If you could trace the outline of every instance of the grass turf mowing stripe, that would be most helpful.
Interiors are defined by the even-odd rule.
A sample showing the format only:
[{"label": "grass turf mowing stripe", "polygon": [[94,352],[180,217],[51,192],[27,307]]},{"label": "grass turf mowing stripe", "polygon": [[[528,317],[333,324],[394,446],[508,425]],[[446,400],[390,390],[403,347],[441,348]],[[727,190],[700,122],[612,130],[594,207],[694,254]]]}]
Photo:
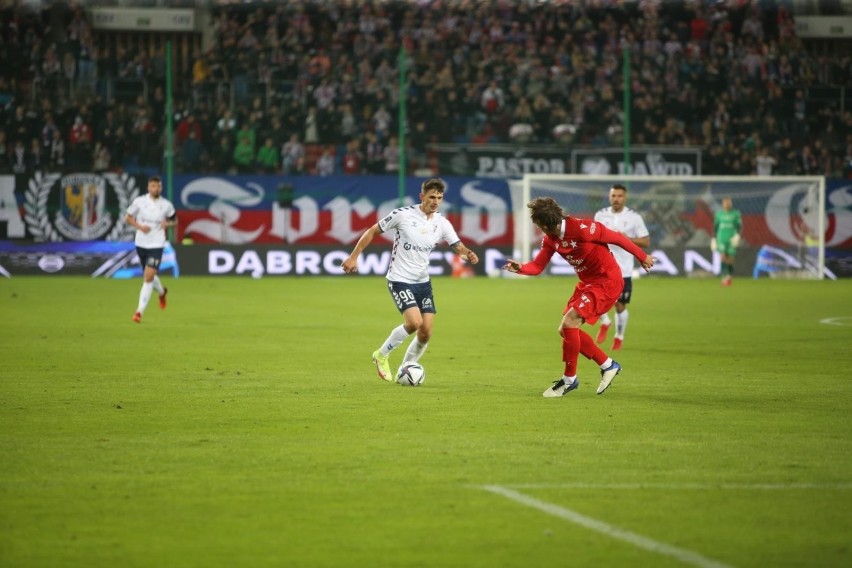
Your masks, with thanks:
[{"label": "grass turf mowing stripe", "polygon": [[701,568],[730,568],[729,565],[707,558],[695,552],[671,546],[637,534],[551,503],[539,500],[500,485],[482,485],[481,489],[500,495],[514,501],[603,534],[612,538],[623,541],[645,550],[673,558],[687,564]]}]

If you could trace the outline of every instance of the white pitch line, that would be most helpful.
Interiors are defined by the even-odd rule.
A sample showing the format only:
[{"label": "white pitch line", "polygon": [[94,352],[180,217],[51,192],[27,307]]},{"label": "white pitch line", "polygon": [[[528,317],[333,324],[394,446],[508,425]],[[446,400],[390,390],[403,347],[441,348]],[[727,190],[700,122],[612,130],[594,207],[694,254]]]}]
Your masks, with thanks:
[{"label": "white pitch line", "polygon": [[556,484],[506,484],[501,487],[521,489],[573,489],[638,490],[648,489],[657,490],[807,490],[847,490],[852,489],[852,483],[759,483],[755,484],[741,483],[616,483],[584,483],[580,482],[574,483],[569,482]]},{"label": "white pitch line", "polygon": [[603,534],[612,538],[626,542],[642,549],[676,559],[684,563],[702,568],[731,568],[729,565],[707,558],[695,552],[675,547],[637,534],[551,503],[536,499],[503,486],[495,485],[482,485],[481,489],[500,495],[514,501]]},{"label": "white pitch line", "polygon": [[848,316],[844,316],[840,317],[833,317],[821,319],[819,323],[828,325],[843,326],[848,326],[852,325],[852,317]]}]

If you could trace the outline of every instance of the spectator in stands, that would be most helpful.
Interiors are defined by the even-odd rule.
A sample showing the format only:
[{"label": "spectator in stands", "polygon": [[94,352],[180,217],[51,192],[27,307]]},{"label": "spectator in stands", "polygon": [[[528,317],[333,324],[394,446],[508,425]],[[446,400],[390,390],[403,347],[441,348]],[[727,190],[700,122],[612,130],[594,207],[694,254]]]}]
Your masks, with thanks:
[{"label": "spectator in stands", "polygon": [[93,150],[93,137],[91,127],[84,119],[82,114],[76,116],[69,135],[69,147],[74,166],[79,168],[84,171],[91,166],[91,158]]},{"label": "spectator in stands", "polygon": [[175,139],[178,146],[182,145],[188,138],[191,132],[195,134],[195,138],[199,141],[203,141],[202,130],[202,126],[197,120],[195,114],[190,112],[185,115],[180,121],[177,126],[175,135]]},{"label": "spectator in stands", "polygon": [[351,104],[344,104],[340,106],[339,123],[337,130],[342,140],[350,140],[358,135],[359,129],[357,119],[353,113]]},{"label": "spectator in stands", "polygon": [[269,174],[273,174],[278,171],[279,163],[279,151],[272,136],[267,136],[262,147],[258,150],[256,159],[257,163],[258,173]]},{"label": "spectator in stands", "polygon": [[137,109],[135,119],[133,123],[131,135],[131,153],[141,166],[150,166],[158,163],[157,128],[151,118],[150,112],[146,106]]},{"label": "spectator in stands", "polygon": [[42,147],[45,152],[49,152],[50,146],[54,137],[54,132],[61,132],[55,121],[53,114],[49,111],[44,114],[44,123],[41,130],[41,141]]},{"label": "spectator in stands", "polygon": [[481,106],[484,113],[489,116],[493,116],[499,113],[503,108],[505,104],[505,98],[503,90],[498,86],[497,81],[492,80],[483,91],[481,97]]},{"label": "spectator in stands", "polygon": [[385,173],[385,166],[384,149],[382,145],[378,140],[374,132],[368,131],[366,134],[366,169],[368,173],[379,174]]},{"label": "spectator in stands", "polygon": [[383,155],[385,163],[385,173],[392,174],[397,174],[400,169],[400,150],[397,136],[392,136],[388,139],[388,143],[384,150]]},{"label": "spectator in stands", "polygon": [[241,127],[236,136],[236,142],[233,154],[233,162],[236,167],[238,172],[242,174],[253,173],[255,165],[255,131],[247,121]]},{"label": "spectator in stands", "polygon": [[362,155],[359,146],[359,142],[357,139],[353,139],[346,144],[346,151],[342,159],[342,173],[345,175],[358,175],[363,173],[362,162]]},{"label": "spectator in stands", "polygon": [[804,175],[806,176],[819,174],[819,164],[817,156],[811,151],[811,146],[808,144],[804,144],[798,153],[797,160],[798,164],[797,175]]},{"label": "spectator in stands", "polygon": [[73,98],[77,75],[77,61],[72,52],[68,51],[63,56],[61,66],[61,76],[60,90],[68,99]]},{"label": "spectator in stands", "polygon": [[86,89],[91,89],[95,86],[97,62],[97,51],[90,29],[87,27],[82,34],[77,55],[77,86]]},{"label": "spectator in stands", "polygon": [[[65,142],[61,132],[57,130],[53,132],[53,138],[50,145],[48,156],[48,164],[51,170],[56,171],[64,171],[65,167]],[[0,154],[0,159],[2,159],[2,154]]]},{"label": "spectator in stands", "polygon": [[765,146],[762,146],[759,150],[754,160],[755,170],[756,175],[763,176],[769,176],[773,175],[773,169],[777,164],[777,160],[769,153],[769,149]]},{"label": "spectator in stands", "polygon": [[217,135],[221,135],[234,136],[237,129],[237,122],[231,110],[225,106],[221,106],[218,113],[220,117],[216,123],[216,131]]},{"label": "spectator in stands", "polygon": [[43,78],[44,88],[47,93],[58,93],[60,86],[60,80],[62,68],[60,61],[53,46],[46,48],[41,66],[41,74]]},{"label": "spectator in stands", "polygon": [[380,104],[371,117],[371,123],[375,134],[379,142],[383,143],[389,139],[391,129],[392,121],[393,120],[390,113],[384,104]]},{"label": "spectator in stands", "polygon": [[209,85],[212,73],[209,61],[205,53],[201,53],[196,56],[192,68],[192,85],[196,92],[200,94],[204,92]]},{"label": "spectator in stands", "polygon": [[335,159],[332,147],[329,146],[324,148],[322,153],[316,164],[316,173],[320,176],[329,176],[335,174]]},{"label": "spectator in stands", "polygon": [[295,168],[297,163],[300,160],[304,161],[305,157],[305,150],[304,145],[300,142],[298,134],[290,134],[290,140],[282,146],[281,153],[281,157],[282,171],[285,176],[292,173]]},{"label": "spectator in stands", "polygon": [[[196,74],[190,62],[176,74],[177,97],[193,94],[186,107],[196,113],[211,154],[220,140],[200,117],[200,97],[215,105],[218,97],[229,107],[231,94],[237,92],[237,107],[249,101],[249,88],[263,87],[263,81],[286,81],[283,112],[275,107],[277,96],[262,100],[263,119],[257,136],[268,136],[279,113],[284,133],[296,132],[313,142],[302,101],[316,104],[315,143],[344,143],[361,133],[382,105],[390,117],[389,127],[377,129],[381,145],[395,129],[399,47],[409,47],[409,124],[425,123],[425,140],[440,142],[509,141],[513,115],[527,99],[533,115],[534,141],[551,143],[554,128],[570,133],[571,144],[613,143],[619,131],[621,46],[629,43],[633,56],[633,143],[655,143],[671,138],[698,145],[709,137],[702,124],[713,117],[712,137],[722,149],[724,160],[705,160],[704,173],[733,173],[709,169],[716,163],[752,171],[754,151],[741,149],[745,133],[765,147],[777,146],[778,173],[784,170],[783,138],[789,136],[795,153],[808,143],[821,171],[843,172],[845,119],[833,105],[812,103],[813,86],[850,84],[848,57],[841,53],[812,55],[797,36],[789,7],[766,3],[669,4],[657,2],[619,3],[617,8],[596,3],[525,3],[428,5],[416,3],[366,4],[328,4],[307,0],[305,4],[291,7],[232,4],[214,6],[213,48],[206,52],[209,81],[232,81],[202,93],[192,89]],[[68,10],[59,22],[46,19],[36,10],[13,7],[0,15],[9,31],[3,45],[7,65],[0,72],[11,88],[11,99],[0,98],[13,116],[22,101],[64,103],[54,114],[68,144],[68,128],[80,106],[59,84],[66,52],[70,56],[64,70],[84,87],[88,57],[99,79],[121,78],[145,80],[152,95],[146,103],[154,131],[141,160],[156,163],[163,154],[165,93],[156,83],[162,76],[162,54],[119,43],[115,53],[106,45],[86,51],[91,30],[83,10]],[[94,139],[111,147],[101,133],[101,112],[94,112]],[[661,128],[668,117],[683,122],[682,134]],[[129,154],[136,155],[145,144],[134,132]],[[721,123],[713,110],[717,101],[725,105]],[[136,114],[120,119],[131,132]],[[746,76],[738,79],[737,71],[745,58]],[[240,120],[258,110],[249,104]],[[490,131],[483,136],[483,121],[490,121]],[[6,124],[10,139],[15,139],[13,126]],[[49,36],[59,30],[70,39]],[[106,101],[106,106],[119,107],[120,101]]]},{"label": "spectator in stands", "polygon": [[27,112],[27,106],[20,104],[14,108],[14,114],[8,127],[9,139],[13,143],[18,141],[27,142],[32,138],[34,133],[33,124]]},{"label": "spectator in stands", "polygon": [[294,97],[291,97],[283,113],[283,122],[285,130],[292,133],[299,133],[303,132],[306,116],[298,99]]},{"label": "spectator in stands", "polygon": [[230,136],[226,134],[220,134],[216,145],[213,149],[209,157],[210,159],[208,167],[213,172],[224,174],[228,174],[232,173],[234,148]]},{"label": "spectator in stands", "polygon": [[119,123],[116,128],[114,137],[111,143],[107,146],[110,150],[111,156],[111,163],[115,166],[124,167],[128,142],[126,134],[126,129],[124,125]]},{"label": "spectator in stands", "polygon": [[108,147],[104,145],[104,143],[97,141],[94,146],[92,160],[92,170],[96,173],[103,173],[109,170],[111,166],[111,155]]},{"label": "spectator in stands", "polygon": [[27,172],[28,160],[28,153],[23,140],[16,140],[11,152],[11,169],[13,174],[23,174]]},{"label": "spectator in stands", "polygon": [[204,158],[205,150],[196,129],[189,129],[187,137],[180,146],[180,154],[182,167],[183,171],[189,173],[199,171],[202,165]]},{"label": "spectator in stands", "polygon": [[427,165],[427,148],[429,141],[429,134],[427,130],[425,122],[421,120],[415,124],[414,128],[409,137],[410,143],[409,156],[412,169],[422,168]]}]

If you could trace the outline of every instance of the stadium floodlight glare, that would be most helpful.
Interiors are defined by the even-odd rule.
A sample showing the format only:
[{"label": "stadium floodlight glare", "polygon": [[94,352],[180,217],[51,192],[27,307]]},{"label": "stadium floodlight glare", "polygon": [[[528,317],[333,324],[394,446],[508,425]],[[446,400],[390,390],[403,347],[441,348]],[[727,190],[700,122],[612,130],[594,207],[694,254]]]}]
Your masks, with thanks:
[{"label": "stadium floodlight glare", "polygon": [[599,209],[608,206],[608,192],[612,184],[619,183],[628,188],[628,206],[641,213],[652,235],[652,247],[681,246],[709,248],[713,230],[713,216],[723,197],[731,197],[735,208],[741,211],[743,218],[742,247],[771,247],[775,250],[784,250],[798,258],[807,259],[797,276],[822,279],[825,275],[826,193],[824,176],[650,176],[626,175],[526,174],[522,179],[510,181],[514,218],[516,254],[525,261],[531,258],[536,231],[530,220],[526,205],[532,199],[543,196],[554,197],[572,216],[592,218]]}]

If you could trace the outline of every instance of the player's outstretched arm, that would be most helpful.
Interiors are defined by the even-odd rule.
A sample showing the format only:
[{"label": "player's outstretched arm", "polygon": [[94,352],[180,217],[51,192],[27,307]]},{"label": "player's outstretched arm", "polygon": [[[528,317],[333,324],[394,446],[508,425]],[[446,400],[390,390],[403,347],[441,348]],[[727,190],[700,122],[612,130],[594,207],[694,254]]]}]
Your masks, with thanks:
[{"label": "player's outstretched arm", "polygon": [[647,272],[649,272],[656,262],[656,258],[650,255],[648,255],[644,261],[640,261],[642,266],[645,270]]},{"label": "player's outstretched arm", "polygon": [[457,254],[463,257],[472,264],[477,264],[479,261],[478,255],[471,250],[466,247],[463,243],[459,242],[451,247]]},{"label": "player's outstretched arm", "polygon": [[521,263],[518,262],[512,259],[505,259],[505,263],[501,268],[509,272],[518,273],[521,269]]},{"label": "player's outstretched arm", "polygon": [[344,273],[352,273],[357,271],[357,260],[362,251],[371,243],[375,236],[382,232],[377,223],[363,233],[349,257],[343,261],[341,266]]}]

